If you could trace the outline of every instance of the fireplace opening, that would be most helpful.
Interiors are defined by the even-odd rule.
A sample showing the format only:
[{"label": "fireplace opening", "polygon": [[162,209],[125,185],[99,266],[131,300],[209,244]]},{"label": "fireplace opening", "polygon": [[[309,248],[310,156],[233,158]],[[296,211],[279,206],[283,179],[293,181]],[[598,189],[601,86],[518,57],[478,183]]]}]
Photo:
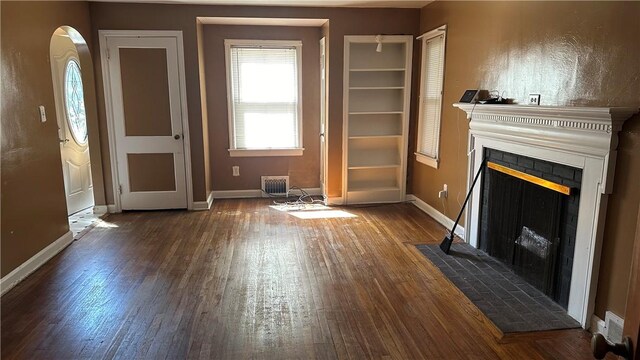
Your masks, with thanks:
[{"label": "fireplace opening", "polygon": [[566,309],[568,305],[571,276],[576,237],[580,182],[582,174],[580,169],[492,149],[485,149],[488,165],[483,177],[481,200],[481,221],[479,241],[479,248],[508,266],[521,277]]}]

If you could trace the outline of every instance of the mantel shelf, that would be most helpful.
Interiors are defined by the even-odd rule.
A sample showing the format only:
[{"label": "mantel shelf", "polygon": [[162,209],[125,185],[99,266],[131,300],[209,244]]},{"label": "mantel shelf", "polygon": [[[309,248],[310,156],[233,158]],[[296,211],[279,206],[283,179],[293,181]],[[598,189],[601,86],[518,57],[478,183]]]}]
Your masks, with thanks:
[{"label": "mantel shelf", "polygon": [[[488,104],[456,103],[452,106],[459,108],[467,113],[467,118],[471,119],[473,115],[490,115],[494,116],[496,121],[505,121],[511,118],[518,118],[520,122],[541,125],[547,125],[555,127],[571,127],[590,130],[600,130],[596,127],[587,124],[598,124],[613,127],[602,130],[615,131],[619,131],[623,122],[634,114],[640,110],[636,107],[595,107],[573,106],[536,106],[512,104]],[[540,119],[548,120],[540,124]]]}]

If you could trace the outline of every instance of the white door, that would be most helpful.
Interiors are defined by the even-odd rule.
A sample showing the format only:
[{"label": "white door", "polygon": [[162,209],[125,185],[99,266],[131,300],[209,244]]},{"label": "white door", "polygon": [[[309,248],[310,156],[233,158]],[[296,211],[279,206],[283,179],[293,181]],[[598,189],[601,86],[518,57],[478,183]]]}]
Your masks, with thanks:
[{"label": "white door", "polygon": [[122,210],[187,208],[184,139],[182,124],[181,83],[179,65],[177,37],[147,36],[113,36],[106,39],[114,128],[114,134],[121,206]]},{"label": "white door", "polygon": [[94,202],[88,139],[84,94],[81,73],[82,71],[75,46],[69,38],[55,33],[51,43],[51,63],[59,138],[68,215],[93,206]]},{"label": "white door", "polygon": [[324,37],[320,41],[320,76],[321,74],[320,84],[321,88],[320,93],[320,159],[321,162],[320,167],[320,185],[322,193],[326,200],[327,194],[327,172],[328,160],[326,150],[327,152],[327,143],[326,138],[328,134],[327,131],[327,123],[326,119],[327,115],[327,103],[326,105],[327,98],[326,93],[327,89],[326,50],[326,41]]}]

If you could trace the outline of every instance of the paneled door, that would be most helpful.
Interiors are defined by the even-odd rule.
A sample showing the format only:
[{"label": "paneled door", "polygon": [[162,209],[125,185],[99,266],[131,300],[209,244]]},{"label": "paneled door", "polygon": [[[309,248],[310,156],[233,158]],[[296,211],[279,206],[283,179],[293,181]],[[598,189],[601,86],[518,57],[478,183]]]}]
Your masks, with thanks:
[{"label": "paneled door", "polygon": [[82,78],[82,71],[77,50],[70,38],[56,32],[51,40],[51,52],[50,56],[56,106],[56,116],[57,120],[67,208],[68,216],[94,205],[94,201],[88,138],[87,119],[85,108]]},{"label": "paneled door", "polygon": [[121,210],[187,208],[187,201],[185,161],[185,144],[183,126],[182,98],[180,91],[182,76],[179,68],[178,45],[176,37],[150,36],[115,36],[106,38],[106,43],[111,97],[113,126],[116,157]]}]

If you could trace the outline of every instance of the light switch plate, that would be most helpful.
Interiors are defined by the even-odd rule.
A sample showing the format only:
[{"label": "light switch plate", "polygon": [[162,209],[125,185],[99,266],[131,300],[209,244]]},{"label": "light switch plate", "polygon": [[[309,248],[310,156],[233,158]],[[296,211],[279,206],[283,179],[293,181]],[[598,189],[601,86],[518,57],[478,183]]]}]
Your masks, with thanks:
[{"label": "light switch plate", "polygon": [[40,121],[43,123],[45,123],[47,119],[46,118],[45,107],[42,105],[40,105],[39,108],[40,117]]},{"label": "light switch plate", "polygon": [[529,94],[529,98],[528,103],[530,105],[540,105],[540,94]]}]

